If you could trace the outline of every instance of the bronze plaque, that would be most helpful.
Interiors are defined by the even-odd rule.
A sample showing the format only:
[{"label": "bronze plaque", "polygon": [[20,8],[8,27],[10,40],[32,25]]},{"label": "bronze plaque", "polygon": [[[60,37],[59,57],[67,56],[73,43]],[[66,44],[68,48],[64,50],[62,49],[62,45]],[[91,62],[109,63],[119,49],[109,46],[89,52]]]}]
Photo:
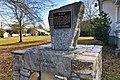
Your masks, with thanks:
[{"label": "bronze plaque", "polygon": [[53,13],[53,19],[54,29],[58,29],[71,28],[71,11],[67,11],[63,12],[57,12]]}]

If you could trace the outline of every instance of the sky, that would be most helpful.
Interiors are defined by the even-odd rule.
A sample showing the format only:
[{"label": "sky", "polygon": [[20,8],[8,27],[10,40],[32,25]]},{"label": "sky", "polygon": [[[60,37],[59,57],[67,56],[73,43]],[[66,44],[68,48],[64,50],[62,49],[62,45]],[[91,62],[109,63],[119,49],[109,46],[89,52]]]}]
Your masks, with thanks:
[{"label": "sky", "polygon": [[79,0],[52,0],[56,5],[56,6],[50,9],[45,10],[45,12],[44,10],[42,14],[43,18],[43,21],[47,27],[49,27],[48,20],[48,18],[49,10],[54,10],[52,9],[58,8],[65,5],[76,2],[81,1]]},{"label": "sky", "polygon": [[[43,13],[43,20],[46,26],[49,27],[48,18],[49,10],[54,10],[52,9],[58,8],[62,6],[76,2],[82,1],[85,2],[85,0],[52,0],[56,5],[56,6],[50,9],[45,10],[45,12],[43,11],[42,15]],[[87,0],[93,2],[95,1],[93,0]],[[95,9],[94,7],[94,3],[92,9]],[[99,9],[99,7],[96,8]],[[99,13],[98,11],[97,15]],[[98,0],[96,0],[96,1],[97,1]],[[94,11],[95,10],[93,10],[93,11]]]},{"label": "sky", "polygon": [[[49,10],[54,10],[52,9],[59,8],[60,7],[71,3],[81,1],[79,0],[50,0],[56,5],[53,7],[48,9],[48,8],[45,10],[41,12],[42,17],[43,21],[47,28],[49,28],[48,19]],[[12,24],[12,22],[9,16],[11,16],[9,14],[10,12],[8,9],[1,4],[0,5],[1,6],[2,6],[0,9],[0,13],[3,13],[5,10],[6,13],[4,13],[4,20],[0,15],[0,28],[1,26],[1,22],[3,27],[1,27],[5,29],[8,28],[6,27],[10,25],[7,25],[3,24],[6,23],[7,20],[7,23]],[[7,13],[8,11],[9,13]]]},{"label": "sky", "polygon": [[[53,7],[48,9],[48,8],[45,10],[41,12],[42,18],[43,21],[46,26],[46,28],[49,28],[48,17],[49,11],[60,7],[65,5],[69,4],[80,1],[85,1],[83,0],[50,0],[56,5]],[[5,14],[4,14],[6,21],[7,19],[7,22],[11,24],[12,20],[11,22],[11,18],[10,20],[8,16],[7,18],[8,15],[9,17],[9,13],[7,13]],[[0,18],[0,25],[1,27],[1,22],[5,23],[4,22],[4,19],[1,18],[1,15]],[[5,8],[7,7],[4,7],[0,8],[0,12],[3,10],[3,11],[7,9]],[[1,3],[0,6],[2,6]],[[5,9],[1,9],[3,8]],[[9,12],[11,11],[9,11],[7,10]],[[7,15],[6,17],[5,15],[6,15]],[[4,28],[6,28],[5,26]]]}]

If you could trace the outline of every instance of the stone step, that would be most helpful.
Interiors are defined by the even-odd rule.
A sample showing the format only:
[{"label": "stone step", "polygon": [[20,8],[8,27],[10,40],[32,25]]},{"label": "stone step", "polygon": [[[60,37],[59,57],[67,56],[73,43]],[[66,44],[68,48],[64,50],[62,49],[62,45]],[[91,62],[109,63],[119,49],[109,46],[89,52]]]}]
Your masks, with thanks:
[{"label": "stone step", "polygon": [[94,78],[96,78],[97,70],[97,57],[95,56],[81,55],[77,55],[77,57],[73,60],[72,61],[72,69],[73,73],[74,73],[80,76],[80,80],[95,80],[93,79],[97,80]]}]

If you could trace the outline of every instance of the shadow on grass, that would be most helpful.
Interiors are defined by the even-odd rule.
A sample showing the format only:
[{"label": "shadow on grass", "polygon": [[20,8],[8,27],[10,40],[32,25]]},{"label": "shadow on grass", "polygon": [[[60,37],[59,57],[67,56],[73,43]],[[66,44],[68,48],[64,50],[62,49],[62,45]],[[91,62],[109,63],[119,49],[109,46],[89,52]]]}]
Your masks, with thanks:
[{"label": "shadow on grass", "polygon": [[79,39],[78,42],[78,44],[87,45],[104,45],[102,41],[97,40],[93,39]]}]

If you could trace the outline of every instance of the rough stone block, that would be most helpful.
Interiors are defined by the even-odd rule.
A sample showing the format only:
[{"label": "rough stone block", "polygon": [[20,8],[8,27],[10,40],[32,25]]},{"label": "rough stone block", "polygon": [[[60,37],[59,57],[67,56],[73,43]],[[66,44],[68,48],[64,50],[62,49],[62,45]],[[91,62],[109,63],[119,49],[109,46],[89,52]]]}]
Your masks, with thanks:
[{"label": "rough stone block", "polygon": [[20,76],[16,75],[14,75],[13,78],[13,80],[20,80]]},{"label": "rough stone block", "polygon": [[20,74],[24,76],[29,77],[30,75],[30,71],[26,69],[21,69]]},{"label": "rough stone block", "polygon": [[77,42],[80,32],[80,24],[82,20],[84,11],[84,7],[83,2],[79,1],[81,2],[75,2],[75,3],[64,6],[57,9],[56,9],[49,11],[49,16],[48,20],[49,19],[50,30],[52,37],[51,35],[52,39],[52,49],[57,50],[71,50],[76,49]]},{"label": "rough stone block", "polygon": [[25,76],[21,76],[20,79],[21,80],[31,80],[29,78]]},{"label": "rough stone block", "polygon": [[71,72],[71,58],[65,57],[61,55],[55,54],[43,54],[44,63],[42,65],[42,72],[50,72],[55,74],[64,76],[69,77]]},{"label": "rough stone block", "polygon": [[25,55],[24,53],[24,58],[23,67],[29,69],[29,70],[40,71],[41,69],[41,65],[40,61],[41,57],[39,54],[27,53]]},{"label": "rough stone block", "polygon": [[96,79],[97,69],[97,64],[96,60],[97,62],[97,57],[93,56],[95,57],[92,56],[89,56],[77,55],[75,59],[72,61],[72,66],[73,64],[72,68],[73,66],[73,72],[75,72],[75,73],[80,75],[80,78],[89,79],[95,80]]},{"label": "rough stone block", "polygon": [[15,71],[20,70],[23,66],[23,58],[22,57],[24,56],[19,55],[15,55],[14,53],[13,58],[13,63],[12,61],[13,67],[14,72]]}]

